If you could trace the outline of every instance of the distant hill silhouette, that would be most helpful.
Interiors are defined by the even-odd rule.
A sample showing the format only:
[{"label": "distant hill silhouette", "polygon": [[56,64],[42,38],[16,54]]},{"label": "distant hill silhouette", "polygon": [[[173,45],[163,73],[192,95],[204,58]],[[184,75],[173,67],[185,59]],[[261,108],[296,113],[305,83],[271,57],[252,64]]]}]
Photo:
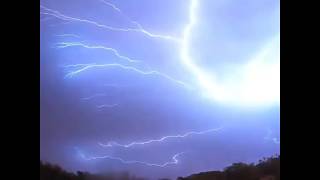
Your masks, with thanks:
[{"label": "distant hill silhouette", "polygon": [[258,164],[254,165],[255,164],[235,163],[231,165],[232,166],[227,167],[222,171],[215,171],[203,172],[186,177],[178,177],[177,180],[280,180],[280,156],[274,156],[269,158],[265,158],[262,160],[260,160]]},{"label": "distant hill silhouette", "polygon": [[[235,163],[230,166],[226,167],[223,171],[215,171],[203,172],[196,174],[191,175],[187,177],[178,177],[177,180],[280,180],[280,156],[274,156],[269,158],[265,158],[259,161],[259,163],[255,164]],[[101,175],[91,174],[87,172],[83,172],[79,171],[75,173],[68,172],[62,169],[61,167],[40,161],[40,180],[146,180],[143,178],[138,178],[127,173],[113,173]]]},{"label": "distant hill silhouette", "polygon": [[49,163],[45,163],[41,161],[40,162],[40,180],[146,180],[142,178],[138,178],[134,176],[133,176],[126,172],[120,173],[112,173],[100,175],[88,173],[89,172],[83,172],[79,171],[76,173],[67,172],[57,165],[53,165]]}]

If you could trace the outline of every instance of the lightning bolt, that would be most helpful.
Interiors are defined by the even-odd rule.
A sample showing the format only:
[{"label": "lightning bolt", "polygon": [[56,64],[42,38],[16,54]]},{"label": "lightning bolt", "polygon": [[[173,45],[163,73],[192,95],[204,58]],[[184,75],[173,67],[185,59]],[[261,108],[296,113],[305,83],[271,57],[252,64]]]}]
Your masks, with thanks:
[{"label": "lightning bolt", "polygon": [[[167,35],[155,34],[150,32],[146,30],[140,26],[137,28],[124,28],[114,27],[98,23],[98,22],[86,19],[77,18],[69,16],[66,15],[56,10],[51,9],[46,7],[42,5],[40,5],[40,7],[43,11],[41,12],[40,10],[40,14],[52,16],[64,21],[85,23],[92,25],[96,27],[112,31],[123,32],[138,32],[143,34],[149,37],[153,38],[157,38],[166,40],[170,40],[174,42],[179,42],[179,39],[177,39],[174,37]],[[135,23],[136,25],[138,24],[136,23]]]},{"label": "lightning bolt", "polygon": [[76,47],[76,46],[85,48],[90,49],[102,49],[111,52],[116,56],[121,59],[125,60],[129,62],[134,62],[132,63],[140,62],[140,60],[138,60],[132,59],[126,56],[121,55],[116,49],[110,47],[100,46],[102,45],[97,46],[93,46],[87,45],[83,43],[79,42],[59,42],[61,43],[57,43],[57,48],[63,48],[72,47]]},{"label": "lightning bolt", "polygon": [[[50,15],[66,21],[73,21],[82,22],[94,25],[97,27],[104,28],[109,30],[118,31],[135,31],[140,32],[150,37],[166,39],[174,40],[182,44],[181,51],[184,56],[185,60],[190,61],[188,54],[188,42],[189,34],[194,22],[191,19],[191,23],[186,27],[182,40],[178,38],[174,38],[170,36],[166,36],[153,34],[145,30],[142,25],[135,21],[133,21],[127,16],[117,7],[115,5],[105,1],[101,1],[105,4],[111,7],[116,11],[120,13],[128,19],[131,23],[136,25],[137,29],[130,28],[126,29],[120,28],[116,28],[109,26],[104,25],[90,20],[82,19],[67,16],[57,11],[42,6],[43,9],[48,12],[41,12],[44,14]],[[148,71],[144,71],[132,66],[127,66],[120,64],[115,63],[111,64],[78,64],[68,65],[64,68],[76,68],[76,70],[69,72],[65,77],[71,77],[80,73],[87,70],[94,68],[104,68],[115,67],[136,72],[143,75],[157,75],[167,79],[171,81],[184,86],[189,87],[186,83],[175,79],[163,73],[154,70]],[[100,146],[107,147],[112,147],[117,146],[127,148],[137,145],[144,145],[159,142],[163,142],[169,139],[178,138],[185,138],[189,136],[196,135],[200,135],[220,130],[222,128],[216,128],[198,132],[194,131],[188,132],[184,134],[172,135],[162,137],[158,139],[153,139],[145,141],[139,142],[133,142],[129,144],[122,144],[115,142],[110,142],[106,144],[99,143]],[[81,157],[87,160],[106,159],[116,160],[121,162],[125,164],[141,164],[149,166],[165,167],[171,164],[178,164],[178,156],[184,153],[178,153],[173,156],[171,161],[160,164],[150,163],[141,161],[131,160],[125,160],[119,157],[115,157],[107,155],[105,156],[96,156],[87,158],[82,153]],[[77,42],[62,42],[58,44],[58,48],[62,48],[78,46],[89,49],[101,49],[113,52],[118,58],[127,60],[129,62],[136,62],[138,61],[125,56],[120,55],[118,51],[113,48],[101,46],[93,46],[87,45],[83,43]],[[113,107],[118,104],[112,104],[110,105],[103,105],[97,106],[98,108]],[[87,99],[93,98],[92,96]]]},{"label": "lightning bolt", "polygon": [[[278,100],[279,85],[280,77],[279,73],[280,63],[276,63],[271,65],[259,62],[266,59],[268,53],[270,54],[273,47],[278,45],[273,44],[279,39],[280,35],[277,35],[260,51],[252,59],[244,68],[243,73],[244,71],[243,81],[239,87],[230,86],[226,86],[223,84],[217,82],[216,75],[212,72],[208,73],[198,66],[196,64],[190,53],[190,49],[191,45],[190,40],[192,33],[192,29],[197,25],[197,16],[198,0],[190,0],[189,13],[189,23],[185,26],[181,42],[180,55],[182,64],[194,75],[206,96],[222,102],[230,101],[234,102],[238,102],[242,105],[247,102],[251,103],[264,102],[273,102]],[[273,43],[271,47],[271,43]]]},{"label": "lightning bolt", "polygon": [[88,97],[81,98],[81,100],[90,100],[94,98],[99,97],[105,96],[107,95],[103,93],[99,93]]},{"label": "lightning bolt", "polygon": [[101,109],[102,108],[112,108],[119,105],[120,104],[105,104],[97,106],[97,108]]},{"label": "lightning bolt", "polygon": [[158,71],[153,70],[149,71],[144,71],[139,69],[132,66],[127,66],[120,64],[114,63],[110,63],[112,64],[79,64],[69,65],[65,66],[65,68],[72,67],[80,67],[80,68],[74,71],[67,73],[65,77],[72,77],[84,71],[94,68],[113,68],[111,67],[120,68],[126,70],[132,71],[143,75],[156,75],[164,78],[182,86],[190,90],[191,86],[184,82],[179,80],[177,80],[166,74],[162,73]]},{"label": "lightning bolt", "polygon": [[106,144],[101,143],[99,142],[98,144],[103,147],[112,147],[117,146],[125,148],[129,148],[133,146],[140,145],[144,145],[157,142],[163,142],[167,140],[167,139],[178,138],[184,138],[193,135],[200,135],[204,134],[218,131],[222,129],[222,127],[219,128],[211,129],[203,131],[195,132],[196,131],[191,131],[184,134],[178,135],[171,135],[162,137],[158,139],[153,139],[145,141],[139,142],[132,142],[128,144],[120,144],[116,142],[109,142]]},{"label": "lightning bolt", "polygon": [[135,21],[130,18],[120,10],[121,9],[116,6],[116,5],[106,1],[102,0],[100,1],[107,5],[111,7],[111,8],[119,13],[124,17],[131,23],[137,26],[137,27],[142,33],[146,34],[151,37],[157,38],[161,38],[175,41],[176,42],[180,42],[180,39],[172,36],[159,35],[153,34],[149,32],[144,28],[143,27],[141,24],[136,21]]},{"label": "lightning bolt", "polygon": [[122,14],[123,14],[121,10],[113,4],[104,0],[100,0],[101,2],[107,5],[116,11],[117,11]]},{"label": "lightning bolt", "polygon": [[189,55],[190,49],[190,41],[192,30],[192,29],[196,24],[197,20],[196,13],[196,9],[198,5],[198,0],[190,0],[189,13],[189,22],[185,27],[183,31],[182,39],[181,43],[180,54],[182,64],[196,76],[200,84],[207,89],[213,90],[212,94],[217,95],[223,96],[224,95],[224,91],[214,83],[211,83],[215,80],[211,78],[210,77],[210,76],[197,66],[195,64],[190,54]]},{"label": "lightning bolt", "polygon": [[[188,15],[189,21],[183,30],[181,38],[174,37],[168,35],[156,34],[146,30],[140,23],[134,21],[124,14],[120,8],[113,4],[104,0],[100,0],[101,2],[110,7],[128,19],[130,23],[135,25],[135,28],[131,28],[115,27],[107,25],[91,20],[68,16],[56,10],[50,9],[40,4],[41,9],[40,14],[47,15],[68,22],[76,22],[94,26],[95,27],[110,31],[123,32],[133,32],[140,33],[150,38],[154,38],[158,39],[167,40],[177,43],[179,47],[180,60],[184,67],[190,71],[198,81],[201,87],[210,92],[213,97],[218,100],[224,100],[230,95],[226,88],[217,83],[215,74],[206,72],[198,66],[196,64],[190,53],[191,45],[191,37],[193,28],[197,25],[197,16],[196,16],[199,0],[190,0]],[[146,76],[159,76],[171,81],[184,87],[190,88],[190,86],[183,81],[177,80],[166,74],[153,70],[144,70],[131,66],[124,65],[116,63],[104,64],[97,64],[93,63],[89,64],[75,64],[64,66],[66,68],[74,68],[65,76],[69,78],[91,69],[102,68],[119,68],[127,71],[131,71]],[[152,139],[144,141],[135,141],[128,144],[122,144],[115,142],[109,142],[105,144],[99,142],[98,144],[103,147],[118,147],[129,148],[134,146],[143,145],[154,143],[160,143],[172,138],[185,138],[194,135],[200,135],[217,131],[218,131],[222,128],[217,128],[198,132],[192,131],[182,134],[165,136],[158,139]],[[163,167],[170,165],[178,164],[178,157],[185,152],[174,154],[170,161],[160,164],[134,160],[126,160],[122,158],[107,155],[103,156],[96,156],[88,157],[81,153],[79,154],[83,159],[88,160],[109,159],[118,161],[124,164],[139,164],[148,166]],[[110,47],[89,45],[79,42],[62,42],[58,44],[58,48],[76,47],[74,46],[90,49],[102,49],[112,53],[120,59],[130,62],[140,62],[140,60],[133,59],[120,54],[116,49]],[[119,104],[103,104],[96,107],[99,108],[113,107]],[[280,143],[276,138],[270,139],[275,143]],[[95,97],[88,97],[88,100]],[[105,86],[114,86],[108,84]],[[65,35],[62,36],[68,36],[66,33]]]},{"label": "lightning bolt", "polygon": [[[141,32],[146,35],[150,37],[158,38],[167,39],[178,41],[178,39],[171,36],[162,35],[154,34],[144,29],[140,23],[133,21],[124,14],[123,15],[122,11],[113,4],[105,1],[101,1],[106,4],[129,19],[131,23],[135,24],[138,28],[134,29],[132,28],[117,28],[101,24],[97,22],[85,19],[77,18],[65,15],[60,12],[46,7],[42,5],[39,6],[42,10],[41,14],[50,15],[62,20],[66,21],[70,21],[81,22],[94,25],[97,27],[104,28],[109,30],[118,31],[125,31],[123,32],[134,31]],[[101,65],[94,64],[82,65],[77,64],[75,65],[70,65],[69,67],[73,66],[78,67],[82,66],[82,68],[67,74],[66,77],[70,77],[83,71],[89,69],[93,68],[106,67],[118,67],[127,70],[131,70],[144,75],[157,75],[188,88],[191,87],[184,82],[175,79],[168,75],[155,70],[149,71],[144,71],[132,66],[126,66],[119,64],[99,64]],[[110,47],[100,46],[92,46],[79,42],[62,42],[58,44],[57,48],[61,48],[72,47],[77,46],[89,49],[102,49],[108,51],[110,51],[119,58],[125,60],[129,62],[140,62],[140,60],[133,59],[126,56],[121,55],[116,49]]]},{"label": "lightning bolt", "polygon": [[80,36],[75,34],[58,34],[60,35],[56,35],[54,36],[61,37],[69,37],[80,38]]},{"label": "lightning bolt", "polygon": [[76,150],[80,157],[85,160],[89,161],[102,159],[106,159],[115,160],[120,162],[124,164],[137,164],[154,167],[158,167],[163,168],[170,165],[175,165],[179,163],[178,157],[185,153],[186,152],[181,152],[173,155],[171,159],[171,161],[165,162],[161,164],[151,163],[143,161],[131,160],[127,160],[123,159],[123,158],[106,155],[104,156],[96,156],[88,157],[83,154],[77,147]]}]

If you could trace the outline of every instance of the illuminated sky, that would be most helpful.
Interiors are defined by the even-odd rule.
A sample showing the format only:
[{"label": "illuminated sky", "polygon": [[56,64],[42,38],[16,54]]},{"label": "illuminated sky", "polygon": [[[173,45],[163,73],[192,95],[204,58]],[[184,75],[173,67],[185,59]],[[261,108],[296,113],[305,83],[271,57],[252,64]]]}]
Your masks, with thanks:
[{"label": "illuminated sky", "polygon": [[41,32],[40,36],[41,50],[41,121],[40,158],[60,165],[69,170],[83,170],[92,172],[129,171],[137,175],[151,178],[184,176],[201,171],[220,169],[236,161],[253,162],[262,157],[279,153],[279,95],[280,89],[279,28],[279,1],[273,0],[256,1],[252,0],[225,1],[197,0],[108,0],[67,0],[41,0],[40,11]]}]

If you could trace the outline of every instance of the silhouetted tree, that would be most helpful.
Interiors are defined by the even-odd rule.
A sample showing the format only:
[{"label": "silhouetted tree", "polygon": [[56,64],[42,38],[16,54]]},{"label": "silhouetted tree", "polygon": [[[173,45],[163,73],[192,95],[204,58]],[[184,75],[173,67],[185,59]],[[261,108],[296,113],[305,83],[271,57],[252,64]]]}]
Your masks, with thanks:
[{"label": "silhouetted tree", "polygon": [[236,163],[231,166],[227,167],[224,171],[226,175],[226,179],[231,180],[257,180],[259,179],[259,175],[256,167],[252,164],[248,165],[244,163]]},{"label": "silhouetted tree", "polygon": [[138,178],[134,176],[131,176],[128,172],[116,173],[110,173],[102,175],[88,173],[88,172],[77,171],[76,174],[68,172],[64,170],[60,167],[56,165],[52,165],[48,163],[44,163],[40,160],[40,180],[143,180],[143,178]]},{"label": "silhouetted tree", "polygon": [[280,156],[276,155],[269,158],[264,158],[260,160],[258,164],[235,163],[230,166],[226,167],[222,172],[218,171],[204,172],[197,174],[192,175],[184,178],[182,177],[178,177],[177,180],[263,180],[268,179],[280,180]]}]

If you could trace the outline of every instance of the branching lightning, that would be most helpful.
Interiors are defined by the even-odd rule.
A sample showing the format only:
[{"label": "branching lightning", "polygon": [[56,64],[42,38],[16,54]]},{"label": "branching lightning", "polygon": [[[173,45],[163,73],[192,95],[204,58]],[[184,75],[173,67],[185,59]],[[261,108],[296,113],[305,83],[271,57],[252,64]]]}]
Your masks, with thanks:
[{"label": "branching lightning", "polygon": [[120,104],[105,104],[101,105],[98,105],[97,107],[98,109],[107,108],[112,108],[119,105]]},{"label": "branching lightning", "polygon": [[[99,0],[103,3],[110,7],[114,10],[116,11],[122,16],[126,19],[132,24],[133,24],[144,33],[145,33],[152,37],[156,37],[156,36],[149,32],[145,30],[141,24],[136,21],[133,20],[124,13],[122,12],[120,8],[119,8],[114,4],[111,3],[104,0]],[[170,39],[178,42],[181,40],[175,37],[170,36],[166,36],[168,38],[166,39]]]},{"label": "branching lightning", "polygon": [[[257,53],[248,64],[244,66],[243,73],[243,78],[240,84],[236,83],[232,86],[227,86],[221,83],[218,83],[215,74],[206,72],[196,64],[190,54],[190,41],[191,33],[197,22],[197,16],[196,16],[198,5],[198,0],[191,0],[189,8],[189,22],[186,26],[183,32],[183,36],[181,41],[180,56],[181,54],[182,63],[197,79],[204,93],[208,97],[221,102],[230,102],[243,105],[245,103],[257,103],[276,102],[279,100],[280,80],[280,63],[268,64],[263,61],[270,60],[270,54],[273,53],[277,54],[277,44],[279,39],[279,35],[271,39],[272,47],[269,42],[261,51]],[[272,57],[272,60],[279,58],[279,54],[277,57]]]},{"label": "branching lightning", "polygon": [[[106,94],[104,93],[98,93],[91,96],[82,98],[80,99],[86,101],[87,101],[100,97],[106,96]],[[95,106],[99,109],[97,110],[102,110],[106,108],[112,108],[117,106],[120,105],[115,103],[113,104],[104,104]]]},{"label": "branching lightning", "polygon": [[127,66],[120,64],[115,63],[111,63],[109,64],[77,64],[65,66],[65,68],[72,67],[80,67],[79,69],[72,71],[67,74],[66,73],[66,77],[70,78],[84,71],[95,68],[113,68],[111,67],[120,68],[126,70],[132,71],[138,73],[142,75],[156,75],[164,78],[182,86],[186,88],[190,89],[190,85],[182,81],[178,80],[175,79],[168,75],[154,70],[148,71],[144,71],[139,69],[132,66]]},{"label": "branching lightning", "polygon": [[[189,13],[189,22],[185,27],[181,38],[164,35],[154,34],[144,29],[141,24],[128,18],[120,9],[110,2],[105,1],[101,1],[128,19],[131,23],[136,25],[136,28],[121,28],[109,26],[90,20],[72,17],[65,15],[58,11],[46,7],[42,5],[39,7],[42,9],[41,14],[49,15],[65,21],[80,22],[93,25],[96,27],[107,29],[113,31],[129,32],[130,31],[143,33],[149,37],[171,40],[177,41],[180,46],[180,51],[181,61],[184,67],[191,72],[198,81],[199,84],[204,95],[215,100],[222,102],[230,102],[240,104],[251,103],[258,103],[265,104],[267,101],[272,103],[279,100],[279,82],[280,77],[279,73],[280,63],[268,64],[261,62],[261,59],[267,59],[266,52],[272,53],[269,46],[262,48],[261,52],[258,52],[247,65],[243,66],[243,75],[240,80],[236,79],[232,86],[217,81],[216,75],[212,72],[208,73],[197,65],[190,54],[190,40],[193,28],[197,25],[197,16],[198,0],[190,0]],[[76,46],[81,46],[87,48],[103,49],[113,51],[117,56],[130,62],[135,61],[130,58],[119,55],[115,49],[101,46],[90,46],[79,43],[69,44],[62,44],[61,47]],[[172,80],[172,78],[165,74],[152,72],[151,74],[158,74]],[[100,67],[105,65],[95,65],[95,67]]]},{"label": "branching lightning", "polygon": [[124,28],[114,27],[98,23],[98,22],[92,20],[77,18],[65,15],[60,12],[46,7],[42,5],[40,5],[40,7],[43,11],[41,12],[40,10],[40,14],[52,16],[64,21],[75,22],[77,22],[89,24],[96,26],[96,27],[106,29],[111,31],[126,32],[137,32],[142,33],[147,36],[153,38],[157,38],[161,39],[168,40],[175,42],[180,41],[174,37],[166,35],[155,34],[148,31],[143,28],[142,28],[141,24],[138,28]]},{"label": "branching lightning", "polygon": [[94,98],[99,97],[106,96],[106,94],[104,93],[97,93],[99,94],[95,94],[91,96],[87,97],[81,98],[81,100],[90,100]]},{"label": "branching lightning", "polygon": [[110,47],[100,46],[102,45],[95,46],[89,45],[79,42],[59,42],[61,43],[57,43],[57,48],[78,47],[76,46],[89,49],[102,49],[111,52],[120,59],[122,59],[132,63],[140,62],[140,60],[132,59],[126,56],[121,55],[116,49]]},{"label": "branching lightning", "polygon": [[153,139],[145,141],[137,142],[132,142],[128,144],[120,144],[116,142],[109,142],[106,144],[101,143],[99,142],[98,144],[103,147],[114,147],[116,146],[125,148],[129,148],[133,146],[140,145],[144,145],[157,142],[163,142],[167,140],[167,139],[180,138],[184,138],[193,135],[200,135],[214,132],[218,131],[222,129],[222,127],[219,128],[211,129],[203,131],[195,132],[197,131],[191,131],[184,134],[178,135],[171,135],[162,137],[158,139]]},{"label": "branching lightning", "polygon": [[61,37],[69,37],[80,38],[80,36],[75,34],[59,34],[54,36]]},{"label": "branching lightning", "polygon": [[109,6],[114,9],[114,10],[119,12],[119,13],[123,14],[122,11],[113,4],[104,0],[100,0],[101,2]]},{"label": "branching lightning", "polygon": [[[121,31],[126,32],[131,31],[140,32],[150,37],[178,41],[178,39],[171,36],[164,35],[154,34],[144,29],[140,23],[133,21],[124,14],[123,14],[121,10],[115,6],[115,5],[105,1],[101,1],[111,7],[129,19],[131,23],[135,24],[139,28],[117,28],[101,24],[97,22],[85,19],[76,18],[65,15],[60,12],[46,7],[42,5],[39,6],[43,11],[39,13],[52,16],[62,20],[67,21],[81,22],[94,25],[98,27],[114,31]],[[86,65],[80,64],[82,65],[75,64],[68,67],[74,66],[72,67],[78,67],[82,66],[82,68],[67,74],[66,77],[71,77],[85,70],[93,68],[106,67],[118,67],[127,70],[131,70],[144,75],[157,75],[188,88],[191,88],[186,83],[175,79],[168,75],[155,70],[149,71],[144,71],[132,66],[125,66],[121,64],[90,64]],[[140,60],[133,59],[126,56],[121,55],[116,49],[110,47],[100,46],[92,46],[79,42],[62,42],[58,44],[58,48],[62,48],[78,46],[89,49],[101,49],[105,50],[110,51],[119,58],[125,60],[129,62],[140,62]]]},{"label": "branching lightning", "polygon": [[[240,89],[227,87],[217,81],[215,74],[211,72],[209,73],[205,71],[197,65],[191,55],[191,37],[193,28],[197,25],[197,16],[198,0],[190,0],[188,16],[189,21],[183,30],[183,33],[181,37],[176,37],[165,35],[152,33],[148,31],[139,23],[132,20],[122,12],[120,8],[113,4],[104,0],[99,0],[103,3],[119,13],[137,27],[132,28],[130,27],[115,27],[103,24],[92,20],[69,16],[58,11],[40,5],[41,10],[40,13],[41,14],[56,18],[63,21],[70,22],[75,22],[82,23],[106,30],[120,32],[133,32],[140,33],[150,38],[168,40],[177,43],[180,49],[179,53],[181,58],[181,63],[197,80],[203,91],[216,100],[222,101],[239,100],[238,95],[242,101],[252,100],[252,89],[257,90],[252,87],[252,83],[257,81],[253,81],[249,77],[264,76],[256,73],[248,73],[249,80],[244,84],[248,87],[241,87],[240,93],[234,93],[235,89]],[[104,68],[119,68],[126,71],[131,71],[144,76],[159,76],[189,89],[191,86],[183,81],[177,80],[166,74],[155,70],[143,70],[133,66],[125,65],[118,63],[98,64],[92,63],[90,64],[72,64],[63,67],[67,69],[73,69],[64,77],[70,78],[88,70]],[[165,136],[158,139],[152,139],[144,141],[135,141],[128,144],[121,144],[117,142],[109,142],[105,144],[99,142],[98,144],[103,147],[116,147],[129,148],[134,146],[143,145],[154,143],[162,143],[169,139],[178,138],[185,138],[194,135],[200,135],[218,131],[223,128],[217,128],[198,132],[192,131],[182,134]],[[80,154],[83,159],[88,160],[108,159],[118,161],[124,164],[139,164],[148,166],[163,167],[170,165],[178,164],[178,157],[184,153],[182,152],[174,155],[171,161],[159,164],[133,160],[126,160],[122,158],[107,155],[105,156],[97,156],[87,157],[81,153]],[[101,49],[112,53],[117,57],[130,63],[142,62],[140,60],[134,59],[120,54],[119,51],[113,48],[99,45],[90,45],[80,42],[59,42],[57,48],[80,47],[88,49]],[[105,104],[101,105],[98,105],[97,108],[112,108],[119,105],[117,104]],[[255,68],[260,70],[260,64],[257,65],[250,62],[252,66],[248,66],[250,71]],[[63,37],[79,37],[78,35],[68,34],[57,35]],[[83,98],[81,100],[89,100],[99,96],[102,94]],[[257,53],[259,58],[265,54],[266,47],[261,52]],[[273,72],[277,72],[278,64],[276,66],[271,68]],[[274,143],[278,144],[280,142],[275,138],[271,138]],[[260,98],[259,94],[253,98]],[[274,79],[278,78],[277,73]],[[112,86],[108,84],[107,86]]]},{"label": "branching lightning", "polygon": [[219,94],[221,95],[223,91],[216,86],[215,83],[212,83],[214,79],[208,77],[211,77],[194,64],[193,60],[189,53],[190,52],[189,48],[190,44],[191,32],[192,28],[196,25],[197,18],[196,20],[196,9],[198,4],[198,0],[190,0],[189,13],[189,23],[184,27],[181,43],[180,54],[181,56],[182,64],[194,74],[197,78],[200,84],[208,89],[210,89],[214,90],[213,94]]},{"label": "branching lightning", "polygon": [[88,161],[103,159],[107,159],[114,160],[118,161],[124,164],[137,164],[154,167],[158,167],[163,168],[170,165],[175,165],[179,163],[178,157],[185,153],[186,152],[181,152],[176,154],[172,156],[171,161],[168,161],[161,164],[145,162],[145,161],[130,160],[126,160],[122,158],[118,157],[111,156],[107,155],[103,156],[96,156],[88,157],[83,154],[77,147],[76,150],[81,158]]}]

